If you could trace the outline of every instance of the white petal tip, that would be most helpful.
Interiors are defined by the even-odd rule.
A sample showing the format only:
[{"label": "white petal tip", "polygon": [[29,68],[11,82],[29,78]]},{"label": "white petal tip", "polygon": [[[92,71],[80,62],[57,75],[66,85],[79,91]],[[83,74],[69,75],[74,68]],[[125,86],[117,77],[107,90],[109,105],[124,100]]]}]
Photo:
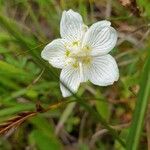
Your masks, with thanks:
[{"label": "white petal tip", "polygon": [[103,20],[107,26],[111,26],[111,22],[107,20]]},{"label": "white petal tip", "polygon": [[60,89],[63,97],[65,98],[71,96],[72,95],[61,83]]},{"label": "white petal tip", "polygon": [[48,60],[47,55],[45,49],[43,49],[41,53],[41,57],[46,60]]},{"label": "white petal tip", "polygon": [[75,12],[71,9],[69,9],[68,12]]},{"label": "white petal tip", "polygon": [[63,13],[64,14],[72,14],[76,12],[71,9],[68,10],[64,10]]},{"label": "white petal tip", "polygon": [[69,97],[70,95],[71,97],[71,93],[65,94],[67,93],[63,94],[62,92],[62,96],[65,98]]}]

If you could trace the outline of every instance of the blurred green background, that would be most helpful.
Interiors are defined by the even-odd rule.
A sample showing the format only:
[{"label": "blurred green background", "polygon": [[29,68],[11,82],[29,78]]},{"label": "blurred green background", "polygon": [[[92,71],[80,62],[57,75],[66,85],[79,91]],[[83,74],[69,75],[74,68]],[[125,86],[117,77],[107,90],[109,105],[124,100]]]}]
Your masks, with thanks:
[{"label": "blurred green background", "polygon": [[[38,101],[45,107],[54,103],[65,101],[62,97],[59,87],[59,74],[60,70],[51,67],[48,63],[41,59],[40,54],[44,46],[56,38],[60,37],[59,32],[59,27],[62,11],[72,9],[79,12],[83,17],[85,23],[90,26],[94,22],[106,19],[111,21],[113,27],[117,30],[119,37],[117,45],[111,53],[116,59],[119,66],[120,74],[120,80],[113,85],[106,87],[100,87],[87,83],[82,84],[77,94],[81,99],[84,98],[84,102],[94,109],[96,113],[102,116],[108,124],[112,126],[116,131],[121,139],[125,141],[129,132],[129,126],[132,119],[132,115],[137,99],[142,101],[143,96],[137,96],[140,88],[144,89],[149,86],[148,81],[141,88],[139,84],[142,74],[143,66],[147,59],[148,52],[150,51],[150,2],[143,0],[138,0],[136,5],[125,0],[0,0],[0,121],[1,123],[10,118],[23,111],[35,110],[35,106]],[[124,149],[112,135],[108,132],[104,128],[99,121],[93,118],[91,113],[83,106],[78,103],[74,102],[31,118],[14,131],[0,137],[0,150],[87,150],[91,149],[96,150],[122,150]],[[149,112],[145,120],[144,129],[140,137],[140,149],[147,150],[150,146],[150,127]],[[138,109],[146,111],[147,101],[147,96],[144,102],[146,103],[137,105]],[[73,96],[65,99],[74,100],[77,98]],[[146,75],[150,69],[149,64],[147,70]],[[136,115],[138,121],[138,115]],[[143,95],[145,94],[143,90]]]}]

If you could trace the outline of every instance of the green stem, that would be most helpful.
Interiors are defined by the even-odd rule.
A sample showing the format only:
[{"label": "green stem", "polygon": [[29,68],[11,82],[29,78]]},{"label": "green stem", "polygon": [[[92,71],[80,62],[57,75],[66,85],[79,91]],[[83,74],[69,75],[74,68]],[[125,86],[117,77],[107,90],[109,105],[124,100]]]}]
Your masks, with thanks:
[{"label": "green stem", "polygon": [[116,132],[116,130],[115,130],[111,127],[110,127],[103,117],[98,113],[89,105],[88,104],[88,103],[83,101],[83,99],[82,101],[81,99],[76,101],[82,106],[91,114],[92,114],[92,117],[96,120],[97,120],[110,132],[112,136],[116,138],[120,144],[124,147],[126,146],[124,142],[119,136]]}]

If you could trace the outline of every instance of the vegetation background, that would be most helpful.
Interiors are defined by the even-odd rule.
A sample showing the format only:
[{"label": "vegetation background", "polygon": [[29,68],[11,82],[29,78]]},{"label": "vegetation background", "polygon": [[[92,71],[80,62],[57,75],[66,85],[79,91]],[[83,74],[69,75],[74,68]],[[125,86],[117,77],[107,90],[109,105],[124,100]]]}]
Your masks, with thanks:
[{"label": "vegetation background", "polygon": [[[27,117],[25,122],[19,126],[12,126],[12,128],[0,137],[0,150],[87,150],[91,149],[96,150],[135,150],[139,148],[141,150],[150,150],[150,119],[148,103],[150,88],[150,8],[150,2],[147,0],[112,0],[0,0],[0,123],[1,121],[0,130],[9,125],[17,121],[18,117],[23,117],[27,115],[27,111],[39,111],[34,117]],[[95,22],[105,19],[110,20],[113,26],[118,32],[119,37],[117,45],[111,53],[116,59],[119,66],[120,74],[120,80],[113,85],[106,87],[100,87],[87,83],[82,84],[77,94],[66,99],[62,98],[59,87],[59,74],[60,70],[51,67],[48,63],[41,59],[40,54],[45,45],[54,39],[59,37],[59,27],[62,11],[70,8],[80,13],[83,17],[86,24],[90,25]],[[49,108],[49,111],[42,113],[42,107]],[[8,122],[6,120],[11,118]]]}]

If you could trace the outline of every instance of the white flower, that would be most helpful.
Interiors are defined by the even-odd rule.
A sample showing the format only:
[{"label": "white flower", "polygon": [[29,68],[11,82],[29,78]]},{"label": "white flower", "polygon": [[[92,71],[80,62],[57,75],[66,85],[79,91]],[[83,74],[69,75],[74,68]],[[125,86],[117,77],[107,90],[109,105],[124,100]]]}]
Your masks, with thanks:
[{"label": "white flower", "polygon": [[61,68],[62,70],[60,76],[60,80],[67,86],[63,86],[60,82],[60,88],[63,96],[66,97],[71,95],[70,91],[66,87],[71,88],[69,89],[75,93],[78,90],[80,83],[85,82],[89,80],[94,84],[101,86],[105,86],[110,85],[117,81],[119,77],[119,73],[117,65],[115,60],[112,56],[108,54],[114,47],[116,44],[117,38],[117,34],[114,28],[111,27],[111,23],[105,20],[95,23],[89,28],[84,24],[82,18],[80,14],[71,10],[63,12],[60,24],[60,30],[61,38],[54,40],[45,47],[41,54],[42,58],[48,61],[53,66],[57,68]]}]

